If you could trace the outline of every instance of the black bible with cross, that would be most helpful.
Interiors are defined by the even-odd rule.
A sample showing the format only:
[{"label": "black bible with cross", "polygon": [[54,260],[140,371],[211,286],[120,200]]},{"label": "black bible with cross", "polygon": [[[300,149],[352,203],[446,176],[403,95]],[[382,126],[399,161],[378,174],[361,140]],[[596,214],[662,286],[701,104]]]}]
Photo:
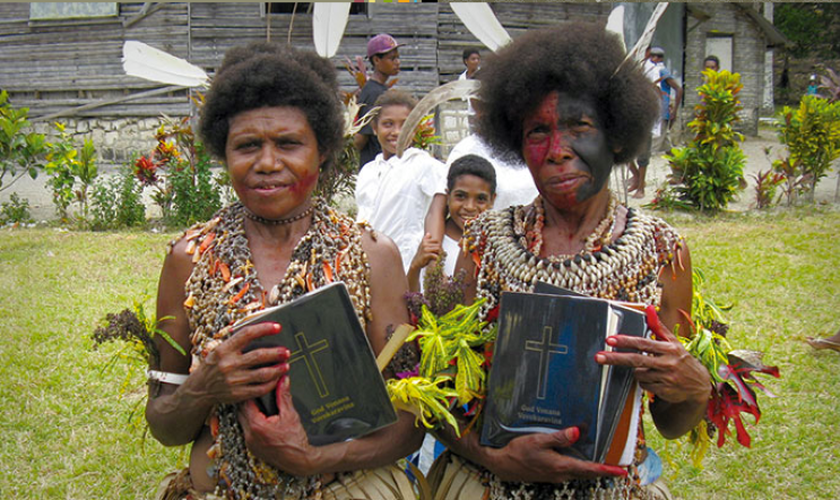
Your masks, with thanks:
[{"label": "black bible with cross", "polygon": [[488,383],[487,400],[481,436],[482,446],[502,447],[515,437],[533,433],[548,433],[572,426],[580,428],[580,439],[570,447],[557,451],[588,461],[604,462],[611,443],[613,433],[622,414],[631,415],[627,407],[628,397],[635,394],[631,370],[600,365],[594,360],[596,353],[607,350],[606,337],[617,333],[640,336],[646,335],[645,315],[604,300],[572,294],[557,295],[557,291],[537,287],[538,293],[502,292],[499,316],[499,326]]},{"label": "black bible with cross", "polygon": [[[357,317],[345,284],[341,282],[335,282],[284,304],[266,309],[246,318],[236,325],[236,329],[251,324],[268,321],[280,323],[281,333],[253,340],[244,351],[264,347],[283,346],[290,350],[290,390],[295,408],[311,444],[319,446],[359,437],[396,422],[397,415],[388,395],[383,378],[377,367],[374,355],[362,326]],[[278,414],[275,390],[270,393],[258,399],[258,405],[265,415]]]}]

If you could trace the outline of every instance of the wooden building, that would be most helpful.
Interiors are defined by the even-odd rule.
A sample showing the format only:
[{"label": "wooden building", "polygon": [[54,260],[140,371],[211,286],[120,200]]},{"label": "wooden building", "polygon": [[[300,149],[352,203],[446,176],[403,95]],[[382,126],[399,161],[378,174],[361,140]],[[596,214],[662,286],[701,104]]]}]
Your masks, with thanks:
[{"label": "wooden building", "polygon": [[[14,105],[29,107],[32,120],[45,130],[49,122],[60,120],[68,124],[68,130],[77,135],[92,134],[105,164],[123,162],[130,151],[145,151],[152,143],[151,133],[162,114],[176,117],[190,115],[192,108],[189,91],[128,76],[123,72],[121,60],[123,41],[138,40],[194,63],[212,75],[229,47],[254,41],[289,41],[297,47],[313,48],[311,3],[101,3],[99,12],[73,12],[74,4],[0,3],[0,88],[7,90]],[[464,26],[446,3],[376,3],[355,3],[338,54],[333,58],[344,90],[352,90],[355,84],[344,68],[346,59],[365,54],[367,38],[386,31],[406,46],[400,48],[402,69],[397,86],[421,96],[439,84],[454,80],[463,69],[460,53],[470,45],[488,51]],[[768,39],[753,17],[743,13],[752,6],[735,7],[728,4],[701,4],[709,17],[701,29],[695,29],[694,10],[676,2],[669,7],[669,30],[684,34],[681,41],[686,55],[674,72],[681,77],[683,63],[687,69],[687,97],[704,54],[697,39],[708,27],[733,21],[737,24],[725,28],[733,37],[733,60],[740,64],[740,47],[750,45],[750,57],[762,55]],[[506,2],[492,4],[495,14],[514,38],[526,30],[550,25],[587,22],[603,24],[615,4],[606,2],[574,3],[551,2],[525,3]],[[626,2],[628,10],[640,8],[632,2]]]}]

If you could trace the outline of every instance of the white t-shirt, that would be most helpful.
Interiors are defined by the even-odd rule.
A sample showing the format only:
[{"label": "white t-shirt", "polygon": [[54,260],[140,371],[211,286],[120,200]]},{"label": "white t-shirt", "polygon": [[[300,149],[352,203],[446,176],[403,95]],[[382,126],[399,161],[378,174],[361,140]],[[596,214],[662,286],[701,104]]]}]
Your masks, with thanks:
[{"label": "white t-shirt", "polygon": [[357,178],[355,193],[355,197],[358,208],[357,220],[369,222],[374,229],[390,237],[399,249],[406,273],[424,234],[424,221],[434,195],[438,193],[446,194],[446,166],[424,151],[416,148],[410,148],[404,152],[402,159],[395,156],[386,161],[381,153],[363,167]]},{"label": "white t-shirt", "polygon": [[450,152],[446,166],[447,170],[456,159],[469,154],[474,154],[488,160],[494,167],[496,174],[496,198],[493,206],[493,210],[500,210],[515,205],[525,205],[531,203],[536,197],[538,193],[529,170],[524,163],[509,163],[494,156],[492,150],[478,135],[472,134],[461,140]]}]

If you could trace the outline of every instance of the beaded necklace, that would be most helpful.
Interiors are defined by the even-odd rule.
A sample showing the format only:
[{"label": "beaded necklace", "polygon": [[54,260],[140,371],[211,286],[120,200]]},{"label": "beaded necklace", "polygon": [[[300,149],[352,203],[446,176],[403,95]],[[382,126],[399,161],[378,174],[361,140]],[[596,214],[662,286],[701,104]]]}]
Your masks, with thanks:
[{"label": "beaded necklace", "polygon": [[310,215],[314,209],[314,205],[312,205],[304,211],[297,215],[288,218],[274,219],[268,219],[255,214],[246,208],[244,212],[246,217],[256,222],[266,225],[286,225],[302,219]]},{"label": "beaded necklace", "polygon": [[531,292],[537,280],[592,296],[623,301],[658,304],[661,296],[661,285],[658,278],[660,270],[673,261],[675,251],[681,243],[681,237],[660,219],[647,216],[633,209],[627,209],[625,230],[616,240],[565,258],[545,259],[529,249],[530,243],[528,235],[535,230],[537,209],[532,205],[512,207],[503,211],[487,211],[478,218],[468,223],[463,242],[467,251],[475,253],[479,263],[477,279],[477,297],[487,299],[481,310],[485,315],[498,304],[499,296],[502,290]]},{"label": "beaded necklace", "polygon": [[[187,251],[193,254],[194,268],[186,286],[188,297],[185,302],[191,327],[193,366],[230,335],[232,324],[256,310],[272,305],[284,303],[335,280],[342,280],[346,283],[356,312],[363,326],[370,318],[369,263],[361,245],[363,226],[336,212],[317,199],[309,229],[296,245],[284,278],[266,294],[254,268],[244,224],[246,209],[240,202],[224,209],[212,221],[192,227],[184,236],[191,241]],[[237,420],[237,405],[220,404],[211,412],[210,426],[213,431],[214,443],[206,454],[215,461],[213,472],[217,480],[216,495],[240,499],[275,498],[302,499],[319,497],[321,488],[320,476],[296,477],[273,468],[252,455],[246,448],[241,427]]]},{"label": "beaded necklace", "polygon": [[[610,191],[609,203],[605,216],[585,240],[584,247],[578,254],[590,253],[610,243],[616,220],[615,214],[618,207],[618,198]],[[522,225],[524,234],[523,246],[535,255],[539,255],[543,244],[543,230],[545,223],[545,215],[544,200],[539,195],[532,205],[534,209],[535,219],[532,230],[524,229],[527,216],[517,220],[513,223]],[[574,256],[574,253],[569,255],[553,255],[546,257],[553,262],[561,262]]]}]

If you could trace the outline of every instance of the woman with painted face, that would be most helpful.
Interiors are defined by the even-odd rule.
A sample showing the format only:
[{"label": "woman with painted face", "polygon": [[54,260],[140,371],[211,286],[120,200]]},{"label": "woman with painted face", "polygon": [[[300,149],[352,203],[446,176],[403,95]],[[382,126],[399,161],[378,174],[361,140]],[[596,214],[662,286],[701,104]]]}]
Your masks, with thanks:
[{"label": "woman with painted face", "polygon": [[[423,434],[413,424],[413,416],[402,412],[398,423],[354,440],[322,446],[310,445],[289,392],[290,350],[284,347],[242,351],[252,340],[279,332],[280,324],[264,322],[231,332],[230,326],[250,313],[275,304],[282,304],[338,279],[346,282],[356,312],[376,353],[385,345],[386,329],[409,321],[404,300],[407,286],[397,248],[386,236],[372,237],[371,232],[312,196],[320,172],[329,167],[342,144],[344,127],[334,67],[313,53],[265,43],[230,49],[216,75],[203,105],[199,129],[207,149],[225,162],[238,201],[220,211],[211,221],[193,227],[172,245],[161,272],[157,310],[162,329],[190,355],[181,355],[165,341],[159,341],[160,365],[150,367],[150,394],[145,413],[153,435],[165,445],[193,444],[188,468],[167,478],[157,498],[326,498],[415,498],[402,469],[390,464],[419,447]],[[276,391],[279,415],[263,415],[254,398]]]},{"label": "woman with painted face", "polygon": [[[479,120],[479,134],[500,153],[514,154],[524,161],[540,195],[533,203],[503,211],[488,211],[467,225],[464,236],[469,255],[462,255],[458,262],[474,280],[469,284],[468,297],[486,299],[480,314],[492,320],[502,291],[531,292],[538,280],[588,295],[657,306],[659,319],[651,327],[659,338],[652,340],[615,335],[607,340],[611,348],[634,348],[642,354],[599,352],[591,363],[632,367],[640,386],[654,395],[649,406],[656,427],[665,437],[674,438],[691,430],[702,417],[711,392],[710,374],[699,362],[690,356],[671,332],[689,333],[689,321],[682,313],[690,313],[692,286],[688,249],[680,236],[662,221],[621,205],[607,186],[614,165],[635,157],[658,114],[658,96],[637,65],[627,61],[620,40],[596,25],[573,26],[528,33],[487,59],[482,71],[480,97],[484,107]],[[623,468],[579,460],[557,452],[578,440],[581,430],[571,427],[552,433],[521,436],[499,449],[481,446],[476,432],[438,436],[450,447],[430,471],[430,481],[441,486],[437,498],[660,498],[667,492],[643,484],[637,466],[646,459],[642,436],[633,466]]]}]

